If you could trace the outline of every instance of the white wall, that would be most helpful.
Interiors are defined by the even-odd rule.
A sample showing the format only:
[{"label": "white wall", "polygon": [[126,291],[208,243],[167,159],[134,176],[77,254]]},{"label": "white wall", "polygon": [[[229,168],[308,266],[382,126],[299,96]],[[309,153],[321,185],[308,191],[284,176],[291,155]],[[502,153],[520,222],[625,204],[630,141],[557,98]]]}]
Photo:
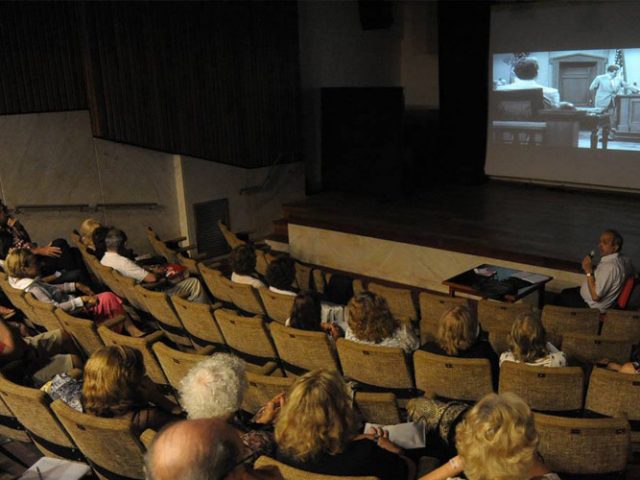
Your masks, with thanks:
[{"label": "white wall", "polygon": [[55,205],[113,203],[156,203],[160,206],[153,210],[137,208],[101,211],[27,211],[18,215],[35,241],[42,244],[59,237],[68,238],[71,231],[85,218],[94,217],[107,224],[118,226],[127,232],[131,247],[140,253],[150,251],[144,228],[150,224],[163,238],[174,238],[194,231],[191,203],[226,197],[230,198],[231,220],[234,229],[251,231],[262,237],[271,231],[271,222],[282,216],[281,202],[304,197],[304,180],[301,163],[280,166],[273,176],[277,181],[265,191],[257,194],[240,196],[239,189],[261,183],[269,168],[252,170],[216,164],[211,162],[92,138],[88,111],[0,116],[0,184],[2,197],[11,208],[17,205]]}]

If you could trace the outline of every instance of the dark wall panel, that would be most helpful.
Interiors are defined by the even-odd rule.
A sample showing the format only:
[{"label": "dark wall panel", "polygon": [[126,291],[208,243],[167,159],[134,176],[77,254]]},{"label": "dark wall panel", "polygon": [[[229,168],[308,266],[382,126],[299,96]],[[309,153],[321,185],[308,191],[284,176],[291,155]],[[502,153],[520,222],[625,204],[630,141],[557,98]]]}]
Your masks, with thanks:
[{"label": "dark wall panel", "polygon": [[107,139],[248,167],[270,166],[280,154],[291,160],[298,150],[299,76],[297,18],[297,2],[95,2],[82,7],[84,59],[94,134]]},{"label": "dark wall panel", "polygon": [[86,109],[87,105],[80,53],[77,26],[77,5],[68,2],[0,2],[0,114],[11,114]]}]

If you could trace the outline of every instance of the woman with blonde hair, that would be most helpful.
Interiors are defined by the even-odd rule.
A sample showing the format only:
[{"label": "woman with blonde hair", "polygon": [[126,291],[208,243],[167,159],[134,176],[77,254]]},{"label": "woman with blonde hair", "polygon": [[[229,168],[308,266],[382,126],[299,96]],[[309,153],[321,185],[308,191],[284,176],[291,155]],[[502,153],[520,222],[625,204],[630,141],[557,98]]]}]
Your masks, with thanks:
[{"label": "woman with blonde hair", "polygon": [[421,350],[439,355],[463,358],[484,358],[490,361],[494,385],[496,389],[498,385],[499,365],[497,355],[489,343],[478,339],[479,329],[477,320],[467,306],[454,306],[443,313],[439,320],[436,341],[431,341],[422,346]]},{"label": "woman with blonde hair", "polygon": [[565,354],[557,349],[554,345],[546,341],[546,332],[539,318],[530,314],[520,314],[513,323],[508,339],[511,349],[500,356],[500,366],[504,361],[523,362],[532,366],[555,367],[563,367],[567,365]]},{"label": "woman with blonde hair", "polygon": [[81,243],[90,251],[95,251],[95,247],[93,237],[94,232],[103,225],[97,220],[93,218],[88,218],[81,223],[79,231]]},{"label": "woman with blonde hair", "polygon": [[380,346],[401,348],[407,353],[411,353],[419,348],[419,340],[406,324],[402,324],[394,318],[385,299],[374,293],[366,291],[354,296],[347,305],[348,321],[348,327],[345,333],[345,338],[351,341]]},{"label": "woman with blonde hair", "polygon": [[527,480],[536,478],[542,480],[559,480],[558,476],[550,471],[540,460],[536,452],[539,441],[539,436],[535,428],[534,418],[530,409],[523,400],[513,393],[488,394],[470,410],[456,428],[456,443],[458,454],[441,467],[420,478],[420,480],[457,480],[463,471],[468,480]]},{"label": "woman with blonde hair", "polygon": [[139,434],[148,428],[157,430],[167,423],[180,419],[180,408],[161,394],[151,380],[146,376],[142,355],[139,351],[127,346],[106,346],[95,351],[85,365],[81,401],[84,412],[100,417],[113,418],[127,418],[131,419],[133,429]]},{"label": "woman with blonde hair", "polygon": [[278,451],[277,456],[279,460],[301,470],[329,475],[344,476],[375,476],[382,480],[412,478],[415,473],[412,462],[401,456],[402,450],[378,432],[374,435],[358,435],[359,423],[351,403],[350,391],[338,372],[327,370],[316,370],[303,375],[296,380],[287,394],[275,426],[275,437]]}]

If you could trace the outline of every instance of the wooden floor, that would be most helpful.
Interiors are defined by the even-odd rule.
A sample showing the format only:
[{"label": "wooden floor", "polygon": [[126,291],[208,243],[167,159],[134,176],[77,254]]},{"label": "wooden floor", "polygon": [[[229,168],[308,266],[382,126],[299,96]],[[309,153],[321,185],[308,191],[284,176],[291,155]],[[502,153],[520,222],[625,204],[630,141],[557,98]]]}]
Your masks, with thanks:
[{"label": "wooden floor", "polygon": [[285,216],[288,222],[432,247],[565,270],[578,271],[580,260],[591,250],[597,251],[599,233],[606,228],[617,228],[625,238],[624,252],[640,266],[640,195],[579,191],[533,185],[497,182],[490,182],[479,186],[434,186],[432,190],[409,198],[393,200],[339,193],[323,193],[284,206]]}]

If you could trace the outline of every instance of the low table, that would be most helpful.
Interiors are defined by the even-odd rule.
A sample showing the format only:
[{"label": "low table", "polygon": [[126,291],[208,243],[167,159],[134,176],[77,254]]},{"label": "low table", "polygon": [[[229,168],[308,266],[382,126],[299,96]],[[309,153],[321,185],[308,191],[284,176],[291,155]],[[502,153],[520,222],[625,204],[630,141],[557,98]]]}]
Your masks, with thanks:
[{"label": "low table", "polygon": [[[533,293],[538,291],[538,307],[542,308],[544,301],[545,286],[553,277],[487,264],[483,264],[441,282],[448,287],[450,296],[455,296],[455,292],[461,292],[486,299],[491,298],[513,303]],[[484,276],[475,272],[479,270],[496,272],[491,276]],[[509,280],[515,275],[525,278],[529,277],[531,281],[521,279],[515,280]],[[500,293],[508,287],[509,291],[505,293]]]}]

